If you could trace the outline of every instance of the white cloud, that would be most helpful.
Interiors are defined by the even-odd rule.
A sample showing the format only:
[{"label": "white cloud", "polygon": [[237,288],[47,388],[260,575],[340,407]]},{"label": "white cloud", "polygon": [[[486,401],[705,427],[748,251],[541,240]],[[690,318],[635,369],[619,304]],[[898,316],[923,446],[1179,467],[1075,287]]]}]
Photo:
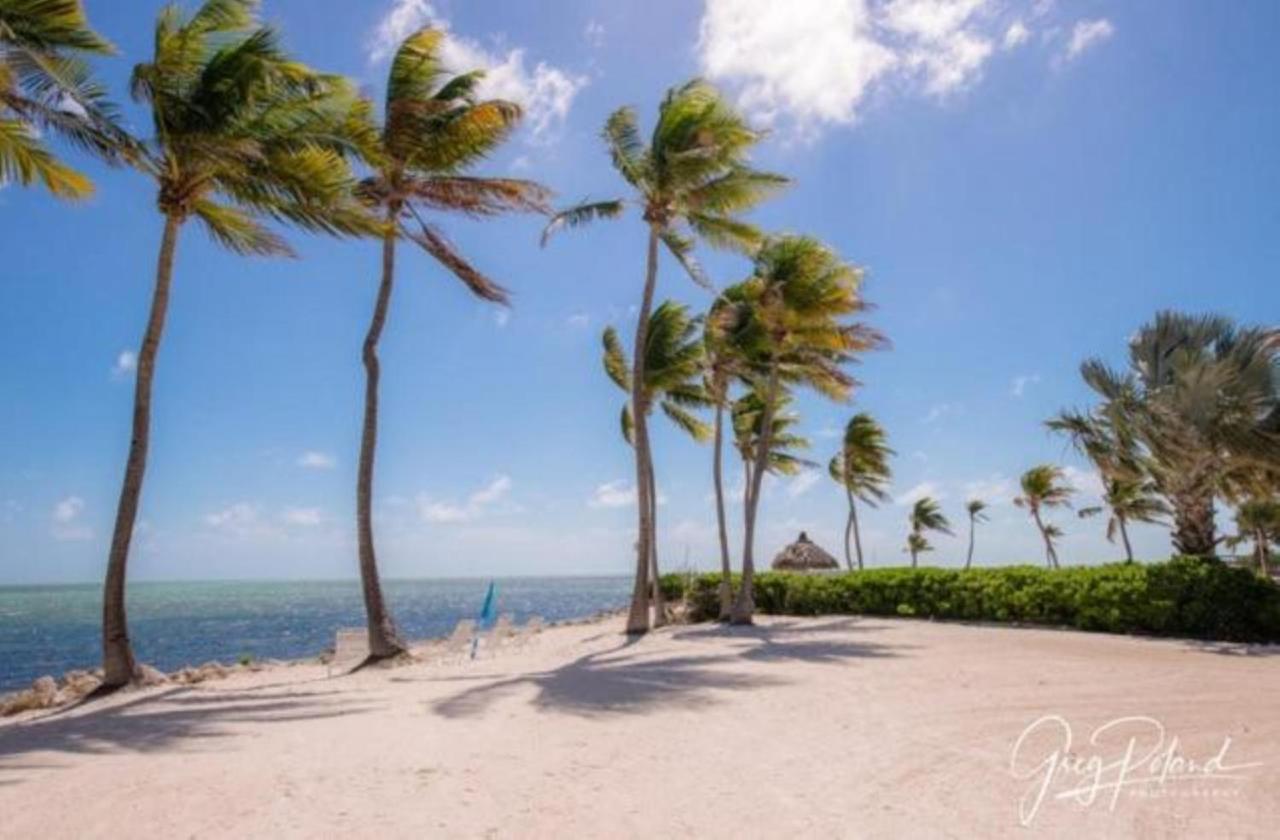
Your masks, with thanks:
[{"label": "white cloud", "polygon": [[964,499],[980,499],[989,505],[1010,504],[1016,493],[1014,482],[1010,478],[998,473],[985,478],[967,482],[963,485]]},{"label": "white cloud", "polygon": [[1065,466],[1062,471],[1068,484],[1072,486],[1078,495],[1082,496],[1090,504],[1095,503],[1105,492],[1103,481],[1096,471],[1088,469],[1081,469],[1074,466]]},{"label": "white cloud", "polygon": [[1083,20],[1076,22],[1073,28],[1066,48],[1065,59],[1071,60],[1077,57],[1093,46],[1110,38],[1114,33],[1114,27],[1109,20],[1103,18],[1094,20]]},{"label": "white cloud", "polygon": [[624,479],[601,484],[596,487],[591,498],[587,502],[588,506],[594,508],[616,508],[636,505],[637,489]]},{"label": "white cloud", "polygon": [[786,487],[787,496],[793,499],[802,496],[814,487],[821,480],[822,472],[811,469],[799,473],[789,481]]},{"label": "white cloud", "polygon": [[565,322],[571,327],[578,328],[586,328],[590,323],[590,317],[588,313],[583,312],[579,312],[570,315]]},{"label": "white cloud", "polygon": [[510,310],[504,307],[498,307],[493,312],[493,316],[495,324],[499,329],[505,328],[509,323],[511,315]]},{"label": "white cloud", "polygon": [[924,481],[912,487],[895,497],[895,502],[902,506],[908,506],[925,497],[930,497],[939,501],[946,498],[946,494],[938,484],[932,481]]},{"label": "white cloud", "polygon": [[584,38],[589,45],[595,48],[601,48],[604,44],[606,31],[604,25],[594,20],[592,20],[587,23],[583,34]]},{"label": "white cloud", "polygon": [[786,114],[806,133],[823,124],[847,124],[855,121],[868,95],[893,81],[900,90],[918,89],[929,96],[944,97],[976,82],[1002,34],[998,0],[792,0],[786,3],[768,0],[706,0],[697,49],[703,70],[709,77],[736,84],[742,105],[754,118],[770,122]]},{"label": "white cloud", "polygon": [[53,524],[52,533],[53,538],[58,541],[80,541],[92,539],[94,530],[82,523],[81,518],[85,508],[85,502],[81,497],[73,495],[56,502],[52,515]]},{"label": "white cloud", "polygon": [[517,47],[495,52],[475,41],[450,32],[450,22],[442,17],[428,0],[394,0],[391,8],[376,27],[369,45],[370,62],[380,62],[390,58],[405,38],[422,27],[430,25],[445,31],[447,37],[440,53],[444,64],[456,73],[482,69],[487,72],[478,89],[480,97],[506,99],[519,103],[525,110],[525,120],[535,139],[542,139],[565,119],[576,95],[587,83],[587,77],[575,75],[541,61],[531,68],[526,66],[525,49]]},{"label": "white cloud", "polygon": [[306,451],[300,455],[296,462],[297,466],[309,469],[325,470],[332,469],[336,466],[336,458],[332,455],[327,453],[316,451]]},{"label": "white cloud", "polygon": [[925,424],[931,424],[950,416],[960,413],[962,407],[957,404],[949,403],[939,403],[931,406],[929,410],[922,419],[921,422]]},{"label": "white cloud", "polygon": [[135,352],[126,349],[121,351],[117,356],[111,370],[111,374],[114,379],[123,379],[131,375],[136,371],[137,361],[137,357]]},{"label": "white cloud", "polygon": [[418,514],[424,521],[437,524],[467,522],[478,519],[509,494],[512,484],[510,477],[505,475],[499,475],[487,485],[469,495],[464,503],[460,504],[454,502],[434,500],[424,494],[420,494],[416,500]]},{"label": "white cloud", "polygon": [[288,525],[307,527],[317,526],[321,524],[323,518],[321,510],[317,508],[295,507],[287,507],[282,512],[280,516],[281,521]]},{"label": "white cloud", "polygon": [[1038,373],[1015,376],[1011,382],[1010,393],[1014,398],[1022,398],[1028,386],[1039,384],[1041,381],[1041,377]]},{"label": "white cloud", "polygon": [[1015,20],[1005,31],[1002,41],[1003,48],[1007,50],[1016,48],[1027,41],[1030,36],[1030,32],[1026,25],[1020,20]]},{"label": "white cloud", "polygon": [[[595,509],[628,507],[636,505],[637,493],[636,488],[628,481],[619,479],[598,485],[587,502],[587,506]],[[661,506],[666,504],[667,499],[659,487],[657,499],[657,504]]]},{"label": "white cloud", "polygon": [[246,502],[237,502],[223,509],[205,515],[204,520],[205,524],[211,528],[218,530],[235,531],[242,531],[257,523],[259,515],[256,507]]}]

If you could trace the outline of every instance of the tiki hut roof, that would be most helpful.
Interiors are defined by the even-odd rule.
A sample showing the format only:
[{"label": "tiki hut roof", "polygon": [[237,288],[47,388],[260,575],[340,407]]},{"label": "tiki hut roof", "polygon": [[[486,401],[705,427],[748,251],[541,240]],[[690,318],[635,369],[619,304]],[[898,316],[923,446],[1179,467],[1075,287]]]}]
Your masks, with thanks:
[{"label": "tiki hut roof", "polygon": [[832,556],[810,540],[805,533],[801,532],[796,542],[787,546],[777,554],[772,563],[773,570],[796,571],[813,571],[839,569],[839,564]]}]

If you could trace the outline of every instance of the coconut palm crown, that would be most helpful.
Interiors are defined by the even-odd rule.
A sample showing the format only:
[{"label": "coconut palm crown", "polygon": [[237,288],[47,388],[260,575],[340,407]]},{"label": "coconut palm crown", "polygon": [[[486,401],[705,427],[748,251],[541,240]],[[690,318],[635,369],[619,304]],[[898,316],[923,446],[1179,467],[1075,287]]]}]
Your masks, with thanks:
[{"label": "coconut palm crown", "polygon": [[848,505],[845,539],[846,565],[852,568],[849,542],[852,534],[859,569],[863,568],[863,555],[856,509],[856,500],[873,507],[887,499],[891,470],[887,461],[895,453],[887,446],[885,431],[869,413],[861,412],[853,416],[846,425],[840,451],[829,461],[828,470],[830,477],[844,488]]},{"label": "coconut palm crown", "polygon": [[1015,505],[1028,510],[1045,543],[1047,564],[1052,568],[1058,568],[1059,564],[1054,541],[1062,533],[1057,527],[1044,521],[1043,515],[1046,510],[1061,507],[1069,507],[1074,490],[1066,481],[1062,468],[1051,464],[1042,464],[1031,468],[1022,475],[1020,482],[1022,494],[1013,500]]},{"label": "coconut palm crown", "polygon": [[1106,539],[1113,544],[1119,535],[1126,553],[1126,562],[1134,562],[1133,550],[1128,531],[1128,525],[1135,522],[1148,523],[1158,523],[1171,512],[1168,506],[1157,494],[1154,482],[1143,478],[1133,479],[1116,477],[1104,480],[1103,505],[1081,508],[1077,514],[1082,518],[1088,518],[1107,513]]},{"label": "coconut palm crown", "polygon": [[50,151],[44,138],[46,131],[113,163],[120,162],[131,141],[116,124],[118,115],[103,86],[95,80],[84,57],[114,53],[113,46],[90,28],[80,0],[0,0],[0,182],[12,181],[25,186],[37,181],[59,198],[82,198],[92,193],[92,185],[84,175],[63,163]]}]

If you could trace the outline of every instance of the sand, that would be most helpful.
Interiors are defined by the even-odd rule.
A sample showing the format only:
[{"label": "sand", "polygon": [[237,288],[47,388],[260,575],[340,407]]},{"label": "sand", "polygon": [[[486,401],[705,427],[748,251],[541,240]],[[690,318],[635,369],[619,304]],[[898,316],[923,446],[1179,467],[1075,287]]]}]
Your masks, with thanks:
[{"label": "sand", "polygon": [[[1030,629],[836,617],[811,619],[768,618],[755,628],[671,627],[633,642],[620,635],[620,620],[550,629],[530,646],[471,662],[425,663],[328,679],[323,666],[295,664],[190,687],[160,686],[69,710],[0,724],[0,835],[7,837],[712,837],[771,837],[794,832],[843,837],[1274,837],[1280,817],[1280,650]],[[1062,744],[1061,724],[1042,723],[1023,744],[1015,779],[1010,754],[1025,728],[1048,714],[1069,723],[1081,769],[1093,756],[1105,766],[1093,803],[1054,797],[1090,778],[1060,770],[1037,808],[1035,768]],[[1165,783],[1127,784],[1112,803],[1111,792],[1129,737],[1136,738],[1135,758],[1153,749],[1155,722],[1119,724],[1096,747],[1087,743],[1093,729],[1125,715],[1155,719],[1177,743],[1162,764],[1128,768],[1126,779],[1165,773]],[[1208,779],[1184,763],[1219,756],[1225,737],[1230,743]]]}]

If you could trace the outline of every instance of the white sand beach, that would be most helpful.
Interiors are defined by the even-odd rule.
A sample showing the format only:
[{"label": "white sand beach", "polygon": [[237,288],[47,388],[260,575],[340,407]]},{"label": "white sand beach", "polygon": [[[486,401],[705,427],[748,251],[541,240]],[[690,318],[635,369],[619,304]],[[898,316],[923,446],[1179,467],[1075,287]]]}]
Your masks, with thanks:
[{"label": "white sand beach", "polygon": [[[1256,837],[1273,836],[1280,811],[1280,650],[1044,630],[833,617],[816,619],[764,618],[757,627],[675,626],[632,641],[620,634],[620,619],[550,629],[530,646],[471,662],[411,665],[328,679],[323,666],[294,664],[189,687],[164,686],[122,694],[88,706],[0,723],[0,835],[7,837],[766,837],[795,832],[841,837]],[[1153,717],[1177,743],[1171,755],[1202,762],[1228,748],[1223,765],[1255,765],[1215,778],[1126,787],[1113,806],[1107,789],[1090,805],[1053,797],[1077,778],[1054,784],[1025,828],[1018,807],[1035,782],[1011,774],[1011,750],[1026,726],[1048,714],[1071,723],[1075,757],[1121,760],[1123,736],[1088,745],[1093,729],[1123,716]],[[1031,771],[1061,739],[1044,728],[1024,744],[1023,766]],[[1153,731],[1135,723],[1140,752],[1152,746]],[[1168,777],[1189,772],[1182,764],[1163,768]]]}]

